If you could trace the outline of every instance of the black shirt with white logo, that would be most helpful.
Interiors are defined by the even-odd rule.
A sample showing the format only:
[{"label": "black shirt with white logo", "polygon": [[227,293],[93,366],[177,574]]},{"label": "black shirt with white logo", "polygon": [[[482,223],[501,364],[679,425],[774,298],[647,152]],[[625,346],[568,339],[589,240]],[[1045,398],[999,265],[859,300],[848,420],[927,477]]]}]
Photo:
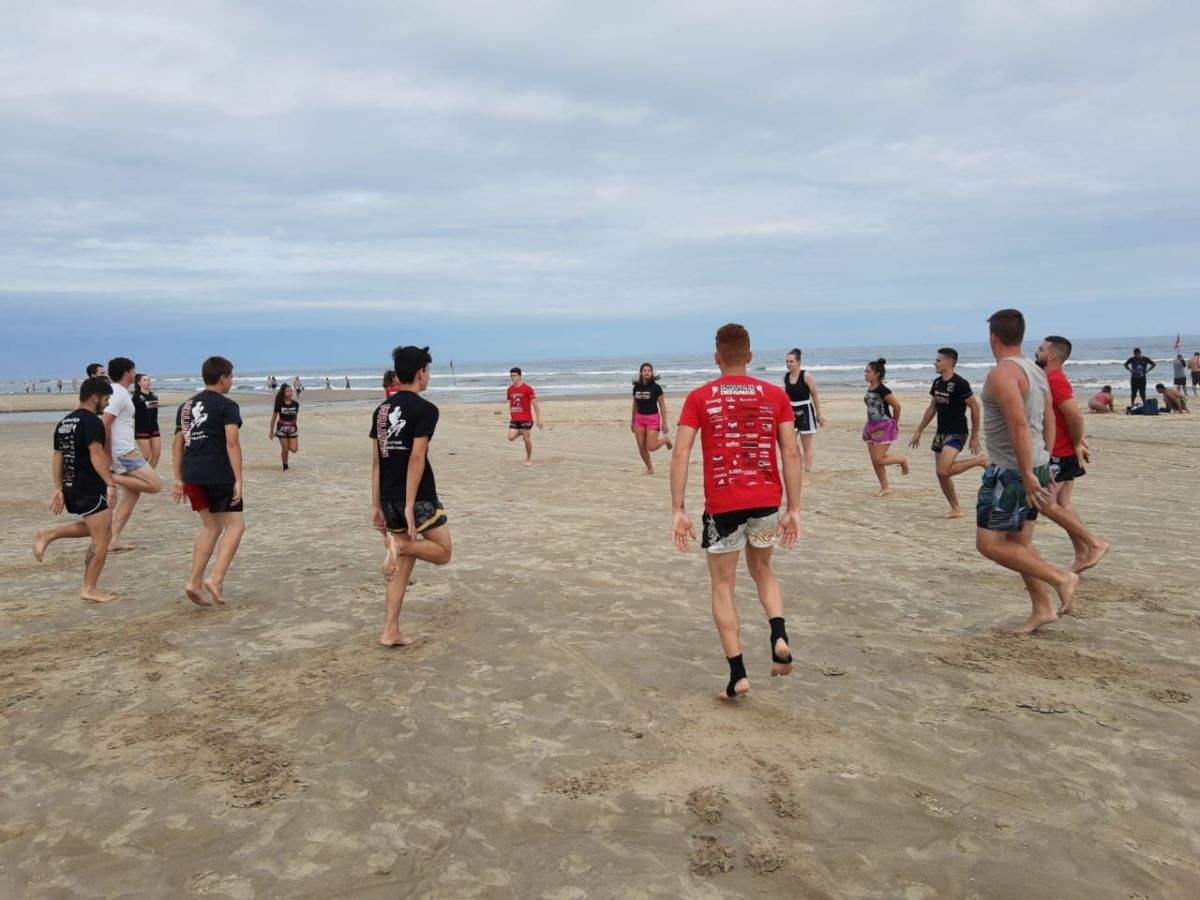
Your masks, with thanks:
[{"label": "black shirt with white logo", "polygon": [[[380,499],[401,502],[405,501],[407,473],[413,445],[417,438],[432,438],[439,418],[439,408],[412,391],[399,391],[386,400],[374,411],[369,435],[374,442],[379,459]],[[437,502],[437,496],[434,475],[427,456],[414,501]]]},{"label": "black shirt with white logo", "polygon": [[184,482],[188,484],[234,484],[236,480],[227,450],[225,429],[227,425],[242,426],[239,404],[219,392],[207,389],[182,403],[177,411],[175,432],[183,432],[184,446],[182,473]]},{"label": "black shirt with white logo", "polygon": [[659,412],[656,399],[664,394],[663,388],[655,381],[651,381],[648,385],[640,383],[633,385],[633,397],[636,403],[637,413],[641,415],[653,415]]},{"label": "black shirt with white logo", "polygon": [[102,420],[91,411],[81,408],[63,418],[56,427],[53,442],[54,449],[62,454],[62,483],[64,493],[80,496],[105,495],[107,487],[102,477],[96,470],[91,461],[90,444],[97,443],[104,447],[106,435]]},{"label": "black shirt with white logo", "polygon": [[973,396],[969,382],[956,373],[947,381],[939,377],[933,381],[930,392],[937,406],[937,434],[947,434],[964,435],[968,433],[966,400]]},{"label": "black shirt with white logo", "polygon": [[1139,378],[1144,378],[1149,370],[1156,367],[1156,363],[1148,357],[1144,356],[1132,356],[1126,360],[1125,367],[1129,370],[1132,377]]},{"label": "black shirt with white logo", "polygon": [[136,391],[131,394],[134,407],[134,426],[135,434],[149,434],[159,430],[158,415],[159,399],[154,392],[144,393]]},{"label": "black shirt with white logo", "polygon": [[281,401],[277,401],[274,408],[277,415],[277,421],[279,425],[290,426],[296,425],[298,415],[299,403],[294,398],[290,403],[285,403]]}]

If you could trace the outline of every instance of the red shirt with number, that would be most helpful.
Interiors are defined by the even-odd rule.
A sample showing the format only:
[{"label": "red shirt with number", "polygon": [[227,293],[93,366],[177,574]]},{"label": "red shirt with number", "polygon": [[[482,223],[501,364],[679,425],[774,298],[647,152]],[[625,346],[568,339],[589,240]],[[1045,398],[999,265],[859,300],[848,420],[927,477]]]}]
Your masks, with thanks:
[{"label": "red shirt with number", "polygon": [[777,445],[779,425],[793,422],[791,406],[786,393],[779,387],[748,376],[724,376],[691,392],[684,402],[678,424],[696,429],[700,435],[704,466],[705,511],[713,514],[780,505],[784,492]]},{"label": "red shirt with number", "polygon": [[1055,440],[1051,455],[1057,457],[1074,456],[1076,452],[1074,444],[1067,426],[1065,418],[1060,408],[1061,403],[1074,398],[1072,385],[1061,369],[1047,374],[1051,395],[1055,420]]},{"label": "red shirt with number", "polygon": [[510,419],[514,421],[533,421],[532,410],[532,401],[536,396],[533,388],[524,382],[518,385],[511,385],[507,390],[507,397],[510,408]]}]

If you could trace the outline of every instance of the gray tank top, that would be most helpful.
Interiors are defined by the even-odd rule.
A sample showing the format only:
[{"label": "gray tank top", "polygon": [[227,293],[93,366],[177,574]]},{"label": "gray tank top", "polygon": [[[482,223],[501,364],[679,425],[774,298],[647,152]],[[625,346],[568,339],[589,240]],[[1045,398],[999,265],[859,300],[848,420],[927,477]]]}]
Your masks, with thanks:
[{"label": "gray tank top", "polygon": [[[1032,463],[1035,468],[1048,464],[1050,455],[1045,446],[1044,431],[1044,415],[1049,386],[1045,373],[1031,360],[1023,356],[1007,357],[999,362],[998,366],[1008,362],[1019,365],[1026,374],[1029,387],[1024,399],[1024,409],[1032,434]],[[1003,415],[996,400],[989,392],[986,381],[982,393],[984,435],[987,452],[991,461],[1001,468],[1017,470],[1019,466]]]}]

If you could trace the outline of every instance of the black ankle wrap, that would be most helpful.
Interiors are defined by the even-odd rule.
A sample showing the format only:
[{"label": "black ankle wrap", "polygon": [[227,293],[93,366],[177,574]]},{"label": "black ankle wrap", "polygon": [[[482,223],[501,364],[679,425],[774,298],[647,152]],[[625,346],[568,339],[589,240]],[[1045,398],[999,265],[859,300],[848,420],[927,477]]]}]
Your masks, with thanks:
[{"label": "black ankle wrap", "polygon": [[782,617],[774,617],[769,620],[771,631],[771,654],[773,662],[786,665],[792,662],[790,651],[786,658],[782,658],[777,655],[775,649],[777,641],[781,639],[790,646],[785,626],[785,619]]},{"label": "black ankle wrap", "polygon": [[734,657],[727,657],[730,671],[730,679],[725,693],[727,697],[732,698],[736,696],[735,691],[735,686],[738,681],[747,677],[744,665],[743,656],[740,654]]}]

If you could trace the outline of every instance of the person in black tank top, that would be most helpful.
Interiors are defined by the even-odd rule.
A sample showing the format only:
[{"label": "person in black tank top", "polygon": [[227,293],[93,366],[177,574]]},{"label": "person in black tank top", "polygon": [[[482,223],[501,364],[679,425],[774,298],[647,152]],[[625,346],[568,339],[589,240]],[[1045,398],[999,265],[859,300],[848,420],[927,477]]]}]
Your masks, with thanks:
[{"label": "person in black tank top", "polygon": [[279,438],[282,467],[285,471],[289,469],[289,453],[293,454],[298,453],[298,417],[299,405],[292,386],[285,383],[277,392],[268,432],[269,439]]},{"label": "person in black tank top", "polygon": [[794,347],[785,357],[786,372],[783,383],[793,410],[795,429],[798,435],[802,458],[802,486],[809,485],[814,460],[811,440],[817,429],[825,424],[818,393],[812,375],[800,367],[802,350]]},{"label": "person in black tank top", "polygon": [[140,451],[152,468],[156,468],[161,455],[161,435],[158,420],[159,399],[151,389],[151,377],[146,374],[136,374],[134,388],[131,396],[134,406],[134,419],[135,441]]}]

